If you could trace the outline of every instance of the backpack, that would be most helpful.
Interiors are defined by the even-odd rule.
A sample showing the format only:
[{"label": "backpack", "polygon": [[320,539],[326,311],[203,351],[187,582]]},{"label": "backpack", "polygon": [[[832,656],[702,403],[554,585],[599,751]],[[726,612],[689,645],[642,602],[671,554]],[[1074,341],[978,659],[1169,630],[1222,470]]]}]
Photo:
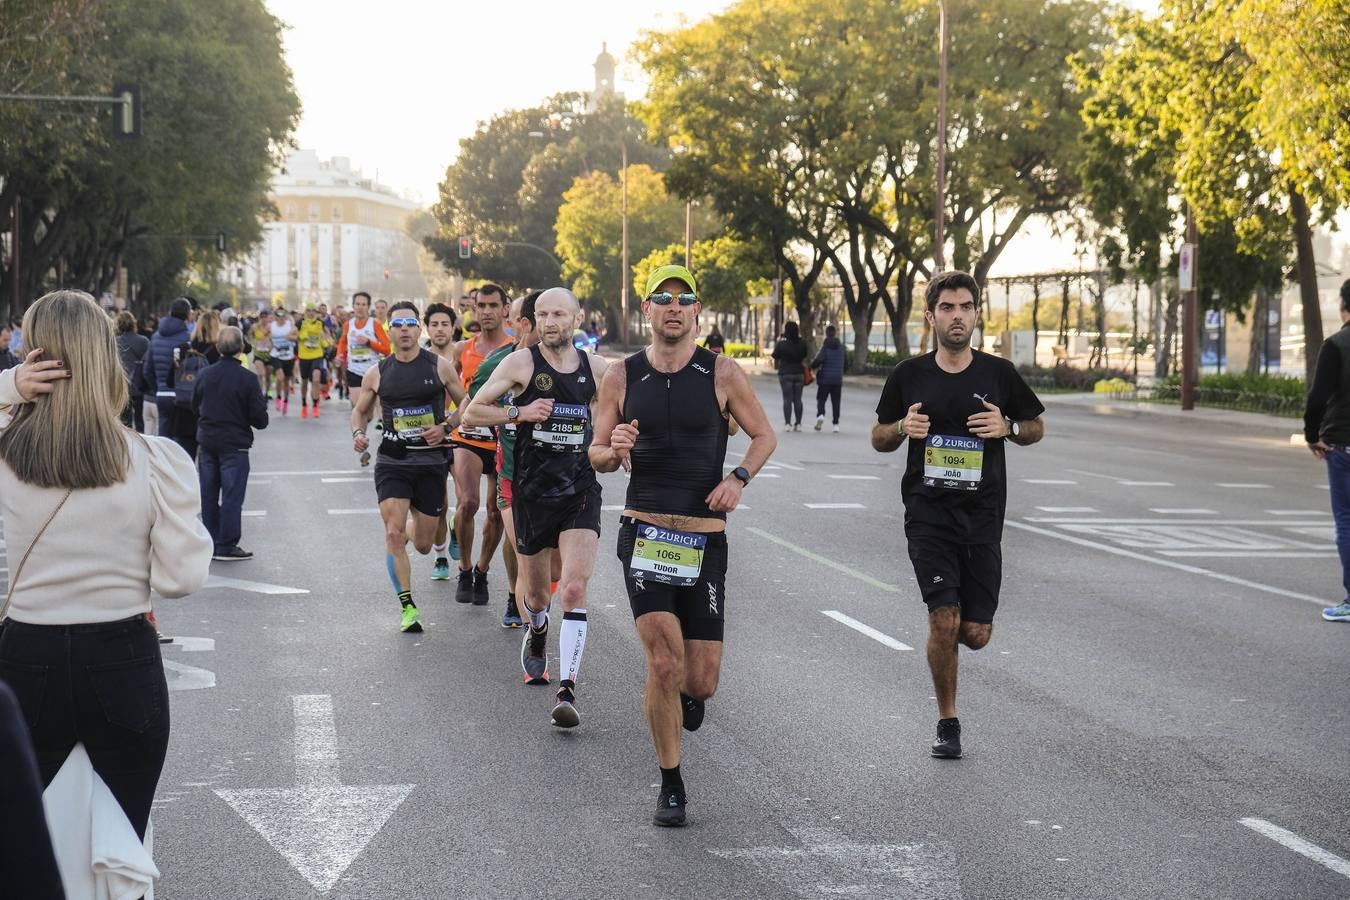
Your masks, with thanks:
[{"label": "backpack", "polygon": [[187,345],[175,352],[176,362],[173,371],[173,386],[175,393],[175,406],[182,408],[191,408],[196,380],[199,375],[209,364],[205,356]]}]

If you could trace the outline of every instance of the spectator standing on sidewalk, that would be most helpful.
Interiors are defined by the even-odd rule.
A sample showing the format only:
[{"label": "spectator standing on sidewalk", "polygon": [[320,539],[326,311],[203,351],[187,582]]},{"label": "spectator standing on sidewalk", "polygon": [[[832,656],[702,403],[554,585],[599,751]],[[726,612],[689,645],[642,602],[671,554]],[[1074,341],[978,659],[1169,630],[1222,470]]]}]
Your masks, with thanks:
[{"label": "spectator standing on sidewalk", "polygon": [[249,451],[254,441],[253,429],[265,429],[269,422],[266,402],[255,375],[241,364],[239,358],[243,351],[243,334],[237,327],[227,326],[220,331],[217,341],[218,360],[203,371],[194,384],[193,406],[198,422],[197,443],[202,516],[214,544],[213,559],[227,561],[250,559],[253,554],[240,548],[242,510],[250,467]]},{"label": "spectator standing on sidewalk", "polygon": [[725,350],[725,339],[721,332],[715,322],[704,342],[704,347],[712,352],[716,354],[723,354]]},{"label": "spectator standing on sidewalk", "polygon": [[168,690],[156,632],[149,620],[152,590],[165,598],[181,597],[202,587],[209,573],[210,539],[198,518],[200,502],[191,460],[169,439],[138,436],[118,421],[127,396],[110,320],[90,295],[76,291],[57,291],[35,301],[23,318],[27,354],[20,368],[0,373],[0,403],[13,407],[13,418],[0,431],[0,515],[12,555],[7,616],[0,625],[0,675],[15,693],[28,725],[42,781],[49,786],[78,741],[137,833],[143,839],[166,754],[170,727]]},{"label": "spectator standing on sidewalk", "polygon": [[123,370],[128,382],[129,403],[120,416],[123,424],[134,429],[139,433],[145,433],[143,363],[150,344],[150,340],[137,333],[135,318],[129,311],[121,310],[115,320],[116,343]]},{"label": "spectator standing on sidewalk", "polygon": [[803,412],[803,392],[808,349],[806,343],[801,337],[798,322],[788,321],[784,326],[783,337],[778,340],[772,353],[778,375],[783,402],[785,430],[799,431]]},{"label": "spectator standing on sidewalk", "polygon": [[816,431],[821,431],[825,420],[825,406],[827,396],[830,401],[832,414],[833,432],[837,434],[840,430],[839,424],[843,377],[847,364],[847,355],[842,343],[837,336],[837,326],[831,325],[826,328],[826,338],[809,367],[816,372],[817,391],[816,396],[817,416],[815,426]]},{"label": "spectator standing on sidewalk", "polygon": [[1325,341],[1321,348],[1313,381],[1308,393],[1304,417],[1305,439],[1312,453],[1327,464],[1331,508],[1334,520],[1336,543],[1342,571],[1343,598],[1338,605],[1323,609],[1322,616],[1329,621],[1350,621],[1350,279],[1341,284],[1339,312],[1343,327]]},{"label": "spectator standing on sidewalk", "polygon": [[8,349],[12,336],[13,329],[7,325],[2,325],[0,329],[0,370],[16,367],[22,362],[22,358],[16,353]]}]

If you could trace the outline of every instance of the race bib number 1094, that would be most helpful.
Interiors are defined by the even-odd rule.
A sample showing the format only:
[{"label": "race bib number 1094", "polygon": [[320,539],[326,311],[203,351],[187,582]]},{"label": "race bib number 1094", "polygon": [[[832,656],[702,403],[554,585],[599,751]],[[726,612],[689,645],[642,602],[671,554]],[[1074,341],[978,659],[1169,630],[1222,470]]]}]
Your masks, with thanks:
[{"label": "race bib number 1094", "polygon": [[964,436],[931,435],[925,440],[923,485],[958,490],[977,490],[982,479],[984,439]]}]

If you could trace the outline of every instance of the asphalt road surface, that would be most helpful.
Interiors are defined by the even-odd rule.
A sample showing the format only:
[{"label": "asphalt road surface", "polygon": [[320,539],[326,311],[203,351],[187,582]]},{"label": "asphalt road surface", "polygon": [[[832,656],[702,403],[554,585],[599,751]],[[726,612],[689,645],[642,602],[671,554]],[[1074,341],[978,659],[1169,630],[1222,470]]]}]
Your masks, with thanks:
[{"label": "asphalt road surface", "polygon": [[[499,627],[507,589],[499,558],[492,567],[489,608],[455,605],[454,582],[430,582],[430,558],[414,559],[414,594],[428,631],[399,634],[371,478],[350,452],[344,402],[330,401],[320,421],[276,417],[254,449],[243,544],[258,555],[250,563],[213,563],[214,583],[194,596],[157,604],[173,694],[173,735],[154,815],[159,900],[262,898],[638,897],[1313,898],[1350,896],[1350,726],[1346,698],[1350,627],[1321,621],[1318,607],[1340,599],[1324,471],[1282,428],[1102,413],[1049,398],[1045,442],[1010,450],[1003,600],[989,647],[961,655],[959,707],[966,758],[953,762],[928,757],[937,715],[923,649],[927,623],[904,548],[898,455],[874,454],[867,440],[878,389],[847,387],[842,433],[790,432],[731,520],[726,661],[702,731],[684,738],[690,827],[669,832],[650,824],[659,777],[642,712],[644,666],[614,553],[623,474],[604,476],[606,512],[579,693],[580,729],[562,734],[548,724],[554,689],[523,686],[518,659],[521,632]],[[772,420],[780,418],[776,382],[755,380]],[[727,462],[735,466],[746,441],[735,438]]]}]

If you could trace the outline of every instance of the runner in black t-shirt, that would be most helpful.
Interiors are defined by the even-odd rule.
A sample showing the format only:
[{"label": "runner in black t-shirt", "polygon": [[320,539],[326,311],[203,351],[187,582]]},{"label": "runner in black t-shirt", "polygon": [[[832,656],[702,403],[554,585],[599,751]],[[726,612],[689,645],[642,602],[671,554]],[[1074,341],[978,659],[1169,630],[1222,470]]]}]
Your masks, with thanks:
[{"label": "runner in black t-shirt", "polygon": [[905,507],[905,530],[910,558],[929,614],[930,632],[927,649],[940,715],[932,756],[943,758],[961,757],[960,726],[956,715],[957,643],[977,651],[989,642],[1001,578],[1001,536],[1006,504],[1005,440],[1028,446],[1044,437],[1043,406],[1010,362],[971,349],[971,336],[978,318],[979,284],[966,272],[948,271],[933,278],[926,291],[926,316],[938,341],[934,352],[900,362],[888,377],[879,402],[871,437],[873,448],[883,453],[897,451],[906,437],[911,438],[901,491]]}]

